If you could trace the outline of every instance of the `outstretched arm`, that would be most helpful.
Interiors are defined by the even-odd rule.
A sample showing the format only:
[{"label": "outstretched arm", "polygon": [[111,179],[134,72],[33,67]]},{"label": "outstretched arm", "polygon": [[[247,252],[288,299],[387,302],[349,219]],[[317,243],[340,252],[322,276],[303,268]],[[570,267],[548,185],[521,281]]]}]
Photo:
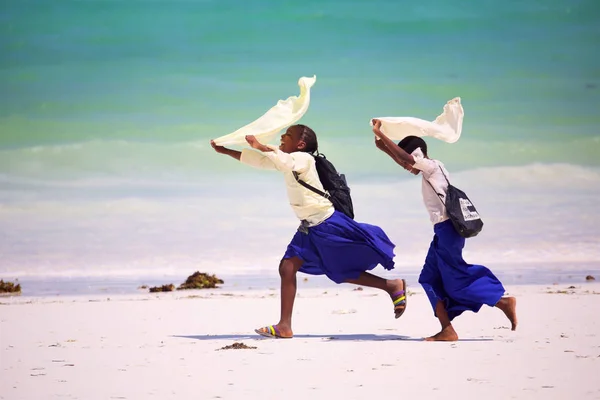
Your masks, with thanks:
[{"label": "outstretched arm", "polygon": [[246,136],[246,140],[253,149],[258,150],[265,163],[269,163],[273,168],[283,172],[295,171],[299,173],[305,171],[309,166],[309,160],[313,158],[305,153],[303,158],[298,152],[296,155],[286,153],[281,151],[276,148],[262,144],[252,135]]},{"label": "outstretched arm", "polygon": [[247,135],[246,140],[255,151],[249,149],[245,149],[241,152],[217,145],[214,141],[211,141],[211,145],[217,153],[228,155],[243,163],[261,169],[276,170],[295,170],[294,168],[301,170],[301,167],[297,167],[292,156],[283,152],[277,151],[270,147],[262,144],[252,135]]},{"label": "outstretched arm", "polygon": [[[212,139],[210,142],[214,150],[218,153],[228,155],[240,161],[241,156],[241,152],[234,150],[226,148],[227,147],[217,145]],[[247,135],[245,138],[249,145],[254,149],[258,150],[262,152],[272,152],[273,150],[267,146],[262,144],[252,135]]]},{"label": "outstretched arm", "polygon": [[[414,165],[415,161],[412,155],[408,153],[398,146],[390,139],[380,130],[381,126],[381,121],[374,119],[373,132],[381,140],[376,140],[376,146],[382,150],[392,157],[397,163],[401,165],[405,164]],[[385,150],[381,147],[385,146]]]},{"label": "outstretched arm", "polygon": [[274,150],[273,149],[265,145],[260,143],[253,135],[247,135],[245,138],[249,145],[254,149],[258,150],[262,152],[271,152]]},{"label": "outstretched arm", "polygon": [[235,150],[229,149],[223,146],[216,145],[216,144],[212,139],[210,142],[213,148],[217,153],[222,154],[228,155],[235,159],[239,161],[241,157],[241,152]]}]

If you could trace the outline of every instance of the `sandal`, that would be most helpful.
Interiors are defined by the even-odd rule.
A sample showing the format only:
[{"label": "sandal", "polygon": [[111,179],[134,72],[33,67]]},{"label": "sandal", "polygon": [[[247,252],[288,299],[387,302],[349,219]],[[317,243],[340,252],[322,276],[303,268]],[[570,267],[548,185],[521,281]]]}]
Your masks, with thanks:
[{"label": "sandal", "polygon": [[397,319],[401,317],[405,311],[407,303],[406,290],[407,287],[406,282],[403,278],[402,280],[403,286],[403,290],[401,290],[392,294],[392,299],[394,306],[395,318]]},{"label": "sandal", "polygon": [[260,335],[264,337],[271,338],[277,338],[288,339],[292,338],[292,336],[286,337],[288,336],[282,336],[279,331],[276,325],[270,325],[262,328],[256,329],[255,328],[255,332]]}]

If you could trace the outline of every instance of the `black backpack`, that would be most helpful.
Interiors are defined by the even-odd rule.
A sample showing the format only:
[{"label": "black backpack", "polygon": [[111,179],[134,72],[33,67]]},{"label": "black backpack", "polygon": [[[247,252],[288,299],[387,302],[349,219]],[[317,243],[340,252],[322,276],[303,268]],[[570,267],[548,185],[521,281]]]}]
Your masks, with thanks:
[{"label": "black backpack", "polygon": [[[455,229],[461,237],[468,238],[476,236],[483,229],[483,222],[475,207],[465,193],[451,184],[441,168],[442,173],[447,181],[448,187],[446,194],[445,201],[442,201],[442,195],[436,192],[446,209],[447,214]],[[435,190],[429,181],[427,181],[430,185],[435,193]]]},{"label": "black backpack", "polygon": [[297,172],[293,172],[295,178],[299,184],[312,191],[330,200],[336,210],[343,213],[354,220],[354,214],[352,201],[350,193],[350,189],[346,181],[344,174],[339,174],[333,164],[322,154],[314,155],[316,168],[319,178],[326,192],[320,190],[299,179]]}]

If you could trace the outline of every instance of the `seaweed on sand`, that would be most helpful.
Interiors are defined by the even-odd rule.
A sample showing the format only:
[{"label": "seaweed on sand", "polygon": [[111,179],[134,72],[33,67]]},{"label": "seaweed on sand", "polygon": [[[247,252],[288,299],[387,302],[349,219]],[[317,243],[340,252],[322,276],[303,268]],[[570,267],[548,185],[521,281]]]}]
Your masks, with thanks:
[{"label": "seaweed on sand", "polygon": [[165,284],[165,285],[153,287],[150,287],[149,290],[150,293],[159,292],[169,292],[175,290],[175,288],[174,284]]},{"label": "seaweed on sand", "polygon": [[20,294],[21,292],[21,285],[18,283],[9,282],[9,281],[0,280],[0,294]]},{"label": "seaweed on sand", "polygon": [[222,284],[225,282],[214,275],[210,275],[205,273],[201,273],[196,271],[186,279],[186,281],[179,286],[176,290],[195,289],[199,289],[216,288],[218,284]]}]

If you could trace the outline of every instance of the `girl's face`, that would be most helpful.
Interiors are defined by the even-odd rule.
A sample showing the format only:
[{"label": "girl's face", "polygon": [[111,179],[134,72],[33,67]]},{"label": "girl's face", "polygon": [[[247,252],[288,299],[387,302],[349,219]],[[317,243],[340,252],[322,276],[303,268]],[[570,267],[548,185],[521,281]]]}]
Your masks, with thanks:
[{"label": "girl's face", "polygon": [[281,135],[281,137],[279,149],[283,152],[288,153],[292,153],[297,151],[301,151],[306,146],[305,142],[301,139],[302,135],[301,128],[294,126],[287,128],[285,133]]}]

